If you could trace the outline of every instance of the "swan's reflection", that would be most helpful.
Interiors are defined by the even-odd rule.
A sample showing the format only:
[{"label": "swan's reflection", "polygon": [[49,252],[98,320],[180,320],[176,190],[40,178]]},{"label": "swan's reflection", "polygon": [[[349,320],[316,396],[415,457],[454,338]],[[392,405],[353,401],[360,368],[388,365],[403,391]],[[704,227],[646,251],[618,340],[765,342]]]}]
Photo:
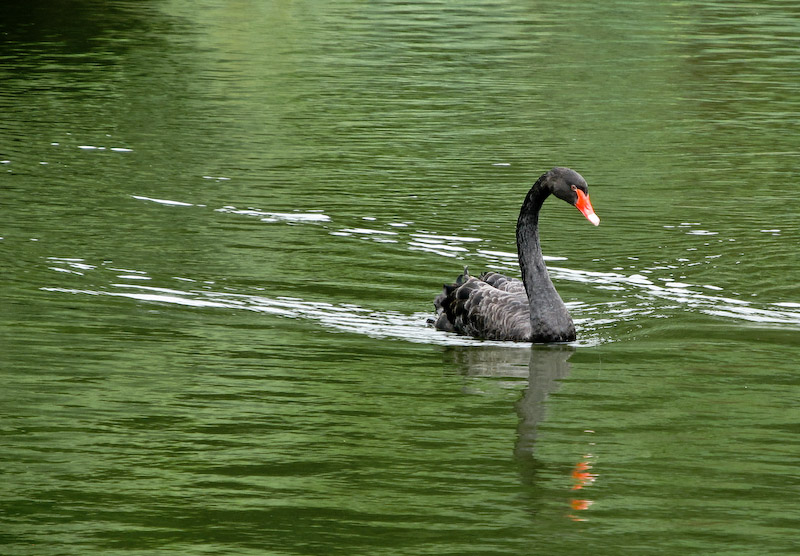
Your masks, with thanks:
[{"label": "swan's reflection", "polygon": [[[559,389],[561,380],[568,376],[571,366],[568,361],[576,349],[566,345],[534,346],[529,350],[497,347],[485,348],[454,348],[448,351],[462,374],[469,377],[484,377],[518,379],[527,378],[527,385],[522,395],[514,404],[519,418],[514,453],[519,464],[520,478],[523,484],[533,487],[529,493],[531,497],[531,514],[538,514],[540,503],[536,477],[541,465],[533,453],[539,425],[546,419],[546,401],[550,394]],[[573,491],[589,484],[589,478],[594,481],[594,474],[590,473],[591,463],[582,459],[572,471]],[[584,520],[575,511],[587,509],[592,501],[572,499],[570,504],[572,512],[567,515],[573,520]]]},{"label": "swan's reflection", "polygon": [[522,397],[516,402],[515,407],[520,419],[518,427],[518,436],[515,448],[515,455],[520,458],[532,456],[537,433],[538,425],[546,418],[546,411],[545,402],[549,395],[556,391],[561,385],[560,381],[568,376],[571,367],[568,360],[576,350],[569,346],[549,346],[547,347],[537,347],[531,350],[529,365],[528,385]]},{"label": "swan's reflection", "polygon": [[514,405],[519,416],[518,434],[514,452],[518,458],[528,458],[532,456],[539,423],[545,419],[545,402],[548,396],[559,388],[561,380],[569,374],[570,366],[568,360],[575,351],[573,347],[566,345],[553,345],[549,346],[534,346],[530,349],[512,349],[501,347],[469,348],[452,348],[447,352],[465,376],[474,377],[511,378],[516,379],[527,378],[528,383],[523,395]]}]

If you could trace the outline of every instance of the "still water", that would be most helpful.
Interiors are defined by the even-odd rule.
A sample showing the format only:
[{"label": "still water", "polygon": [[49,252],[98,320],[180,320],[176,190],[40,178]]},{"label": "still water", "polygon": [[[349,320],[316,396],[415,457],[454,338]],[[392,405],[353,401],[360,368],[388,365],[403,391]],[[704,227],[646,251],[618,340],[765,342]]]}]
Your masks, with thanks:
[{"label": "still water", "polygon": [[[11,555],[116,554],[434,555],[491,554],[787,554],[800,552],[797,529],[800,320],[798,165],[800,161],[800,15],[794,2],[736,3],[445,1],[391,2],[242,2],[156,0],[145,2],[31,2],[5,9],[0,21],[0,470],[0,553]],[[434,295],[464,267],[517,273],[513,227],[523,196],[537,176],[554,165],[572,166],[586,177],[602,225],[594,229],[574,209],[551,199],[541,215],[543,246],[554,281],[577,323],[579,340],[570,346],[536,346],[474,341],[426,328]]]}]

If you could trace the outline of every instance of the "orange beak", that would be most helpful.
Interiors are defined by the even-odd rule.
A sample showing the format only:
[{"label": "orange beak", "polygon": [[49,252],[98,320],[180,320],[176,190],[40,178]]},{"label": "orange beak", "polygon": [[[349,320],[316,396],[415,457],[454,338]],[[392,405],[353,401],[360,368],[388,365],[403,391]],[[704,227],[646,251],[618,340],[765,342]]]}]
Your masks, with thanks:
[{"label": "orange beak", "polygon": [[575,205],[580,211],[593,225],[598,226],[600,222],[599,218],[595,213],[590,201],[589,196],[579,189],[576,189],[578,200]]}]

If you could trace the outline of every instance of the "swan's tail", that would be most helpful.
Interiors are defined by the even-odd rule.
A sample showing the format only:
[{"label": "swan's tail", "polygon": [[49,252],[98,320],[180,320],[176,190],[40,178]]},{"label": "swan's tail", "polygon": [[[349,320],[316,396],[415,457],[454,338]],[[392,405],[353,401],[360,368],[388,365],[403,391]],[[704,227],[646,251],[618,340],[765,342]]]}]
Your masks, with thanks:
[{"label": "swan's tail", "polygon": [[442,292],[434,299],[434,304],[436,312],[436,317],[427,319],[427,324],[441,330],[451,332],[455,331],[453,325],[448,318],[446,308],[449,304],[452,298],[453,293],[470,278],[467,265],[463,272],[456,280],[454,284],[444,284]]}]

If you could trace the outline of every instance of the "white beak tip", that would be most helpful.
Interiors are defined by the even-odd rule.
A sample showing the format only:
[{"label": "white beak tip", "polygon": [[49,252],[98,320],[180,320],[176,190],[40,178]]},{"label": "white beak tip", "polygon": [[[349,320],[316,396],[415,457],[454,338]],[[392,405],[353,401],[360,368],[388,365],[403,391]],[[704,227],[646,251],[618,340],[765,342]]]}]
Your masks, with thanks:
[{"label": "white beak tip", "polygon": [[599,218],[596,214],[592,213],[587,216],[587,218],[594,226],[598,226],[600,222]]}]

